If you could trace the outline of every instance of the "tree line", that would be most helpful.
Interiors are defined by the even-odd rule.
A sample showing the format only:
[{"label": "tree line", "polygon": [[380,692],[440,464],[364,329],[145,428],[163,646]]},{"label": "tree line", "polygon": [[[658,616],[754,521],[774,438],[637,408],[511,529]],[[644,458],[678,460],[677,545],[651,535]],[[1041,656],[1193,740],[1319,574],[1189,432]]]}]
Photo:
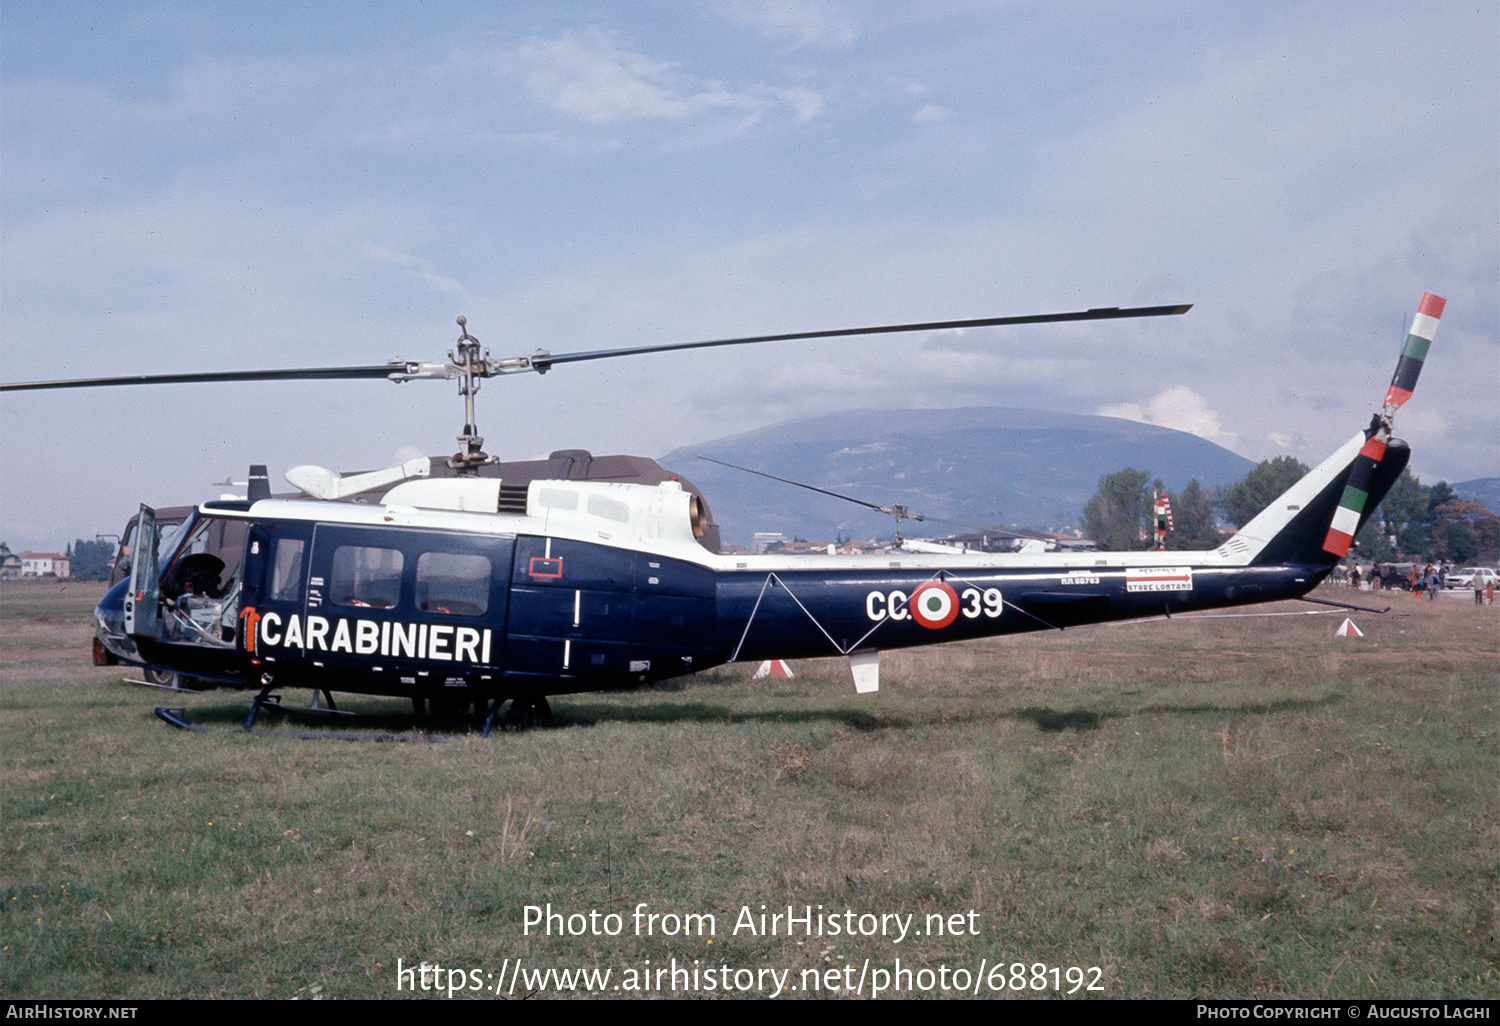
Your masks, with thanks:
[{"label": "tree line", "polygon": [[79,539],[67,547],[66,554],[70,560],[70,573],[73,578],[88,580],[106,580],[111,569],[115,550],[113,543],[107,541]]},{"label": "tree line", "polygon": [[[1405,470],[1358,536],[1349,556],[1361,562],[1448,559],[1460,564],[1494,560],[1500,547],[1500,517],[1478,501],[1460,498],[1445,481],[1425,486],[1409,470]],[[1166,547],[1175,550],[1215,549],[1226,536],[1221,524],[1241,528],[1310,469],[1292,456],[1264,460],[1234,484],[1218,490],[1205,487],[1196,479],[1170,497],[1175,528],[1166,536]],[[1152,491],[1163,492],[1163,483],[1146,471],[1128,467],[1100,478],[1097,492],[1086,504],[1080,525],[1102,550],[1135,550],[1154,547]]]}]

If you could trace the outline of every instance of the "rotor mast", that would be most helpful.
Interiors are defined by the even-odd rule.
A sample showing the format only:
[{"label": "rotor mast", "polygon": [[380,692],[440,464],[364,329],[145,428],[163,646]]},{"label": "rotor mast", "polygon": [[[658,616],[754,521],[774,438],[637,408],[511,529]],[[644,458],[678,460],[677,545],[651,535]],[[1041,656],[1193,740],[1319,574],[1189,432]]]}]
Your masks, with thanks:
[{"label": "rotor mast", "polygon": [[461,334],[456,345],[456,350],[448,353],[450,363],[456,367],[460,381],[460,394],[464,397],[465,421],[463,431],[457,438],[461,448],[446,462],[463,476],[476,474],[480,466],[493,462],[495,458],[482,451],[483,438],[477,433],[474,396],[480,388],[480,379],[488,373],[488,352],[481,353],[479,340],[467,332],[467,317],[459,314],[457,321]]}]

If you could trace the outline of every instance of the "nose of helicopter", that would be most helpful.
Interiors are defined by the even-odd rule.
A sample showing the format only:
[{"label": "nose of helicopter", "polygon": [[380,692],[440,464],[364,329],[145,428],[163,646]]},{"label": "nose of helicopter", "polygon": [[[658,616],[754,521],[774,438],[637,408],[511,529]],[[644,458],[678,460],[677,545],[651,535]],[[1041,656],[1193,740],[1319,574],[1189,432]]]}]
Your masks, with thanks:
[{"label": "nose of helicopter", "polygon": [[95,641],[94,646],[94,660],[96,665],[108,665],[118,662],[121,658],[132,660],[136,658],[135,648],[124,631],[124,603],[129,584],[128,578],[118,582],[105,593],[96,606],[94,613]]}]

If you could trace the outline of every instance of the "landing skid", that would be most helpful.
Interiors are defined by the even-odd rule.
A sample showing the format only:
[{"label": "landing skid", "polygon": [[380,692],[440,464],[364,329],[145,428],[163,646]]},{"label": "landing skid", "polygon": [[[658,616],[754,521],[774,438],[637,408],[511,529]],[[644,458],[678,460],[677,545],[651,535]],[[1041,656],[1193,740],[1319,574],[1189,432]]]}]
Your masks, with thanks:
[{"label": "landing skid", "polygon": [[[528,698],[517,698],[510,700],[510,706],[504,717],[504,725],[512,729],[525,729],[538,726],[551,726],[554,722],[550,706],[544,696]],[[498,713],[506,699],[495,699],[491,703],[483,724],[481,736],[487,737],[492,729]]]},{"label": "landing skid", "polygon": [[169,708],[163,707],[155,707],[154,714],[159,718],[170,725],[179,729],[195,732],[210,732],[211,728],[191,723],[186,718],[186,711],[184,707]]},{"label": "landing skid", "polygon": [[[321,692],[327,705],[320,705],[318,692],[314,692],[313,704],[309,706],[286,705],[276,696],[270,696],[260,703],[259,707],[269,708],[284,712],[301,712],[351,717],[357,714],[336,708],[330,693],[325,690]],[[209,692],[132,678],[123,678],[123,683],[171,691],[178,694],[211,695]],[[255,701],[244,696],[212,693],[212,697],[221,698],[232,698],[238,701]]]},{"label": "landing skid", "polygon": [[[249,730],[241,728],[240,732],[247,732],[259,737],[287,737],[305,740],[325,740],[366,741],[400,743],[439,743],[456,740],[462,735],[406,734],[370,731],[329,731]],[[185,707],[155,707],[154,714],[168,724],[182,730],[198,733],[217,732],[216,729],[193,723],[187,719]]]},{"label": "landing skid", "polygon": [[[331,693],[325,689],[314,690],[312,705],[289,705],[273,692],[274,684],[267,684],[255,697],[217,693],[212,696],[248,702],[252,705],[240,731],[261,736],[290,736],[302,738],[344,737],[350,740],[423,741],[451,740],[460,735],[400,734],[385,732],[346,732],[337,734],[253,729],[261,708],[289,714],[303,713],[344,717],[357,721],[361,714],[337,708]],[[481,736],[488,737],[498,718],[505,729],[520,730],[554,725],[550,704],[544,696],[511,699],[501,698],[490,701],[482,722]],[[215,729],[190,722],[183,707],[155,707],[154,714],[175,728],[196,732],[209,732]],[[207,692],[132,678],[123,678],[124,683],[192,695],[209,695]],[[423,720],[428,714],[425,699],[413,699],[413,715]],[[502,717],[500,711],[508,701],[509,705]]]}]

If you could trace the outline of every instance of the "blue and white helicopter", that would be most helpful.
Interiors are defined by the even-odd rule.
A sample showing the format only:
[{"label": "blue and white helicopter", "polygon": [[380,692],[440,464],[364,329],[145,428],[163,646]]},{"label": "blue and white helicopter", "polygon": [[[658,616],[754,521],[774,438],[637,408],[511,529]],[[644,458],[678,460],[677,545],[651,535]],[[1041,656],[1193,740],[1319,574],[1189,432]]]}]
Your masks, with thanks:
[{"label": "blue and white helicopter", "polygon": [[275,688],[390,696],[483,711],[486,732],[507,700],[513,722],[546,717],[550,695],[629,688],[735,661],[846,656],[857,692],[877,691],[881,650],[1305,597],[1328,575],[1408,463],[1410,447],[1390,434],[1394,413],[1410,396],[1443,310],[1442,298],[1424,294],[1385,400],[1373,420],[1219,547],[1202,551],[959,553],[894,550],[877,556],[720,554],[706,502],[695,490],[665,472],[628,482],[573,474],[512,479],[481,447],[473,410],[480,379],[632,354],[789,340],[1182,314],[1188,306],[1164,306],[817,331],[585,352],[490,358],[460,319],[461,336],[447,360],[354,367],[141,376],[0,385],[0,391],[157,383],[342,378],[458,379],[467,411],[458,453],[443,462],[420,458],[390,469],[344,477],[319,467],[297,467],[285,475],[302,497],[272,498],[263,467],[252,473],[247,499],[202,502],[165,540],[157,538],[154,511],[142,505],[129,575],[109,590],[96,608],[95,662],[123,662],[258,691],[245,728]]}]

